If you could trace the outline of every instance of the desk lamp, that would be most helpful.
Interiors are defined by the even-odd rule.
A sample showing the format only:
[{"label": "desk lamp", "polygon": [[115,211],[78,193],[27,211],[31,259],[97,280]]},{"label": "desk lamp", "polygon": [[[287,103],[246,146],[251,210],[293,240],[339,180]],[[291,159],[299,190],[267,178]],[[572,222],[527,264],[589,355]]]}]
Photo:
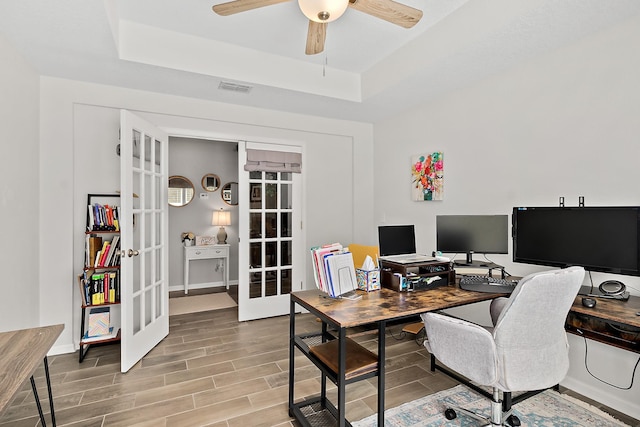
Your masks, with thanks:
[{"label": "desk lamp", "polygon": [[220,226],[217,236],[217,242],[220,244],[226,244],[227,234],[223,226],[227,226],[231,225],[230,216],[230,211],[224,211],[222,208],[218,211],[213,211],[212,221],[212,225],[216,226]]}]

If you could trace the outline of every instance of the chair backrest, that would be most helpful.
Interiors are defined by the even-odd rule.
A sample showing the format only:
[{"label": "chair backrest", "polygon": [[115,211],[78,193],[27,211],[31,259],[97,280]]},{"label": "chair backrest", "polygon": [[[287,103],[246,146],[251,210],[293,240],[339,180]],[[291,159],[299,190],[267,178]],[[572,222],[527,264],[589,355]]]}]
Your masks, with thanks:
[{"label": "chair backrest", "polygon": [[367,255],[371,256],[377,268],[379,254],[379,250],[378,246],[369,246],[357,244],[349,244],[348,246],[349,250],[352,254],[353,259],[355,268],[361,268],[364,261]]},{"label": "chair backrest", "polygon": [[564,328],[567,315],[583,282],[585,272],[582,267],[570,267],[570,268],[533,274],[522,279],[509,298],[496,322],[493,332],[498,354],[499,376],[502,388],[507,391],[540,389],[550,387],[560,382],[566,374],[569,366],[567,336]]}]

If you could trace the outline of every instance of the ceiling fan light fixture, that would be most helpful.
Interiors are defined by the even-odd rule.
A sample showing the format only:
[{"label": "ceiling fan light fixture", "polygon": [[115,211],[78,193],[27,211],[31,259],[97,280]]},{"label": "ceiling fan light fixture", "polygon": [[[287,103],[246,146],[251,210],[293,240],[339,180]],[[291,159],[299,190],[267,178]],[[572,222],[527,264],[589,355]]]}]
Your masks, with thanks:
[{"label": "ceiling fan light fixture", "polygon": [[298,0],[298,3],[301,10],[306,17],[311,20],[320,23],[327,23],[335,20],[344,14],[349,4],[349,0]]}]

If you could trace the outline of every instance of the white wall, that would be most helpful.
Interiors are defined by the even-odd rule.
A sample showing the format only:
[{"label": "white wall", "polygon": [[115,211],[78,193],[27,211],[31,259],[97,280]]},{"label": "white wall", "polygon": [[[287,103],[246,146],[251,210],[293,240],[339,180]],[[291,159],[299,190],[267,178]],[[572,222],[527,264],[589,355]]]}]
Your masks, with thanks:
[{"label": "white wall", "polygon": [[[56,206],[57,227],[44,227],[40,234],[41,261],[38,266],[42,279],[39,284],[41,300],[47,302],[40,305],[41,324],[64,323],[66,328],[52,351],[57,352],[73,351],[78,334],[79,302],[76,278],[82,267],[84,216],[87,192],[113,192],[118,184],[118,159],[115,155],[118,131],[118,109],[126,108],[167,131],[170,135],[221,140],[243,139],[252,141],[294,143],[303,147],[305,205],[304,220],[306,244],[310,246],[328,241],[370,241],[374,229],[371,210],[373,196],[372,125],[262,110],[53,78],[42,77],[41,85],[41,156],[48,160],[41,165],[41,174],[47,177],[46,190],[40,193],[41,206]],[[96,158],[104,158],[104,174],[95,174]],[[42,222],[47,222],[49,211],[42,210]],[[310,268],[306,278],[313,278]],[[49,249],[56,247],[54,257]]]},{"label": "white wall", "polygon": [[3,296],[0,300],[0,331],[5,331],[39,326],[38,266],[39,262],[38,244],[39,236],[39,203],[38,192],[40,175],[39,166],[39,77],[35,70],[17,53],[4,37],[0,36],[0,57],[2,61],[0,68],[0,120],[2,131],[2,154],[0,158],[0,259],[0,268],[3,273],[0,282],[0,291]]},{"label": "white wall", "polygon": [[[510,214],[513,206],[557,206],[559,197],[564,196],[567,205],[578,205],[578,196],[584,196],[587,205],[639,205],[640,113],[640,57],[637,52],[640,35],[640,19],[635,19],[615,28],[580,41],[569,47],[536,59],[478,84],[429,102],[402,115],[375,125],[375,158],[377,195],[374,214],[376,223],[415,223],[419,250],[429,252],[435,249],[435,216],[439,214]],[[636,383],[631,391],[621,391],[593,379],[584,369],[584,344],[572,337],[572,366],[565,383],[575,390],[632,416],[640,419],[640,379],[636,373]],[[444,202],[410,202],[410,155],[433,150],[444,150],[445,167]],[[589,368],[597,367],[601,377],[614,383],[628,385],[637,354],[594,343],[590,348]],[[522,275],[542,268],[510,262],[510,255],[490,257],[514,275]],[[636,293],[640,295],[640,277],[617,276]],[[473,315],[485,318],[486,305],[478,305]],[[593,282],[598,284],[610,275],[593,273]]]}]

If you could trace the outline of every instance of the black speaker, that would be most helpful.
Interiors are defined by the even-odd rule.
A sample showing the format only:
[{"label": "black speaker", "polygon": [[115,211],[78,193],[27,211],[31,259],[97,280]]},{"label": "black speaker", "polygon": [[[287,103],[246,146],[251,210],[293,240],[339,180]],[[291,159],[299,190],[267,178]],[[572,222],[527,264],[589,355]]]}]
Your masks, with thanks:
[{"label": "black speaker", "polygon": [[620,295],[624,293],[626,289],[625,285],[622,282],[614,280],[608,280],[601,283],[599,287],[600,292],[604,295],[611,296],[616,296]]}]

